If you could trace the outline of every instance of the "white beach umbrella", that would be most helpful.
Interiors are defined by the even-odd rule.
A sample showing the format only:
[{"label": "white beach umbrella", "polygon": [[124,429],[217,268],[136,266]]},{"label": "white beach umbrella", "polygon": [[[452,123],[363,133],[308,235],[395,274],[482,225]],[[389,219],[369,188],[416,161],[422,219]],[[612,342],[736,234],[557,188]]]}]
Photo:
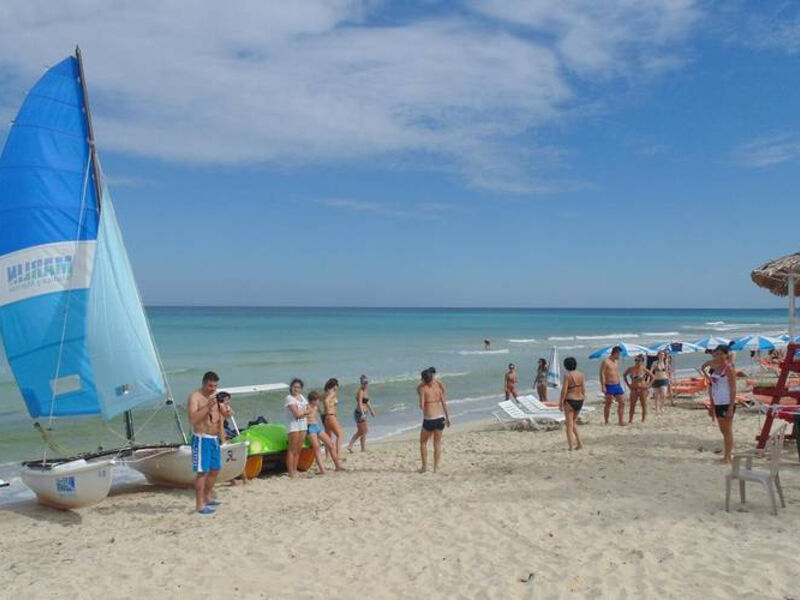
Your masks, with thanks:
[{"label": "white beach umbrella", "polygon": [[558,355],[558,351],[556,346],[552,346],[551,349],[548,362],[547,381],[547,385],[550,387],[556,388],[560,387],[561,382],[560,367]]},{"label": "white beach umbrella", "polygon": [[650,351],[656,353],[662,351],[668,352],[670,354],[681,354],[698,352],[702,352],[704,349],[697,345],[686,342],[678,341],[674,341],[670,342],[665,342],[651,346],[650,347]]},{"label": "white beach umbrella", "polygon": [[702,349],[712,349],[712,350],[718,346],[722,345],[726,346],[730,344],[730,340],[726,338],[711,335],[700,339],[694,342],[694,344]]},{"label": "white beach umbrella", "polygon": [[731,347],[734,351],[747,350],[751,350],[755,351],[762,350],[773,350],[786,345],[786,343],[777,338],[771,338],[766,336],[748,335],[735,340]]},{"label": "white beach umbrella", "polygon": [[645,355],[650,351],[648,348],[640,345],[622,342],[618,342],[599,349],[590,354],[589,358],[592,359],[604,358],[609,356],[614,347],[619,346],[621,349],[621,357],[632,357],[640,354]]}]

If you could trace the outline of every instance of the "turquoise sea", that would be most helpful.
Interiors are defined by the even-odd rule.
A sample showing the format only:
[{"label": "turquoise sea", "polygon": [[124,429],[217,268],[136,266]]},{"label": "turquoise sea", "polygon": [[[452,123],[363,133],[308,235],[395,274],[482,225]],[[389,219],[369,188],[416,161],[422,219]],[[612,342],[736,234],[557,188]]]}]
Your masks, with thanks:
[{"label": "turquoise sea", "polygon": [[[598,363],[587,359],[591,351],[618,340],[647,345],[673,339],[692,341],[709,334],[733,337],[755,332],[776,334],[786,330],[787,314],[780,310],[649,309],[419,309],[365,308],[206,308],[150,307],[147,311],[180,414],[184,417],[185,399],[207,369],[219,372],[222,386],[285,382],[300,376],[306,383],[306,391],[321,386],[329,376],[341,380],[342,415],[350,415],[358,377],[363,373],[371,377],[371,399],[379,414],[369,425],[372,440],[417,428],[419,419],[415,389],[421,369],[434,365],[447,385],[454,421],[489,417],[502,391],[503,374],[508,363],[515,362],[521,374],[521,389],[530,389],[537,358],[547,356],[551,346],[558,346],[561,359],[572,354],[591,378],[596,378]],[[14,481],[20,460],[39,458],[42,446],[40,436],[35,432],[6,362],[0,363],[0,478]],[[87,418],[54,420],[55,437],[70,453],[117,446],[122,440],[123,424]],[[156,405],[135,411],[138,442],[178,441],[171,409]],[[236,418],[240,426],[258,415],[280,421],[283,393],[235,398]],[[692,368],[703,359],[689,354],[678,358],[678,368]],[[13,498],[22,485],[16,483],[4,498]],[[492,340],[491,352],[483,352],[483,339]],[[353,423],[345,417],[346,432],[352,433]]]}]

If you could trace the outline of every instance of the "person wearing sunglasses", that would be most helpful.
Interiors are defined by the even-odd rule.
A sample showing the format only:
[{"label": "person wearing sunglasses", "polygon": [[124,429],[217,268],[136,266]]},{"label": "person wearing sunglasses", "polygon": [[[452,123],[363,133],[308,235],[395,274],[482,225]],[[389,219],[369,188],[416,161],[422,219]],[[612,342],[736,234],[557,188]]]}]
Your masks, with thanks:
[{"label": "person wearing sunglasses", "polygon": [[645,356],[641,354],[636,356],[634,365],[630,367],[624,372],[623,377],[625,383],[629,390],[630,398],[628,424],[632,423],[635,412],[637,402],[640,403],[642,412],[641,421],[645,422],[647,414],[647,403],[649,395],[649,389],[654,379],[653,373],[645,367]]}]

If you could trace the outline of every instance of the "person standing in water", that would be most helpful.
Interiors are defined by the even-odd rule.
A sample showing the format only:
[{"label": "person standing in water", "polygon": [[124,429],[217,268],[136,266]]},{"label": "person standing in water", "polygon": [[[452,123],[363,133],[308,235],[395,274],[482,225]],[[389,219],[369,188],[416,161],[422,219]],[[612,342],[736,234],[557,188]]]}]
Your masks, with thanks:
[{"label": "person standing in water", "polygon": [[559,404],[560,410],[565,413],[566,421],[566,432],[569,451],[573,450],[573,443],[576,450],[584,447],[578,431],[578,418],[585,399],[585,377],[577,368],[577,360],[573,357],[566,357],[563,362],[566,371],[562,387]]},{"label": "person standing in water", "polygon": [[723,438],[723,457],[720,462],[726,464],[731,463],[734,440],[732,427],[735,409],[736,387],[735,367],[731,364],[729,355],[730,351],[728,346],[720,345],[713,351],[712,360],[703,365],[702,370],[711,383],[710,393],[712,402],[709,406],[709,413],[712,419],[716,421]]},{"label": "person standing in water", "polygon": [[449,415],[443,390],[434,378],[434,373],[429,369],[425,369],[421,374],[422,383],[417,387],[419,399],[419,406],[423,416],[422,426],[420,432],[420,441],[421,467],[419,472],[424,473],[427,469],[427,449],[429,438],[433,436],[434,454],[434,464],[433,471],[437,472],[441,456],[441,441],[444,428],[450,426]]},{"label": "person standing in water", "polygon": [[534,387],[541,402],[547,402],[547,380],[548,368],[547,361],[543,358],[538,359],[538,364],[534,382]]},{"label": "person standing in water", "polygon": [[516,388],[518,380],[515,364],[511,363],[508,366],[508,370],[505,374],[504,383],[505,401],[513,397],[516,402],[517,398],[517,392]]},{"label": "person standing in water", "polygon": [[375,418],[376,414],[370,402],[368,387],[369,382],[367,376],[362,374],[360,378],[360,386],[356,396],[356,407],[354,411],[354,418],[357,428],[356,432],[351,439],[347,446],[348,452],[352,452],[352,448],[355,442],[360,440],[361,450],[363,453],[366,449],[366,437],[368,432],[367,415],[368,414]]},{"label": "person standing in water", "polygon": [[343,435],[343,430],[340,422],[338,418],[338,396],[339,384],[338,380],[334,378],[330,378],[325,384],[323,401],[324,407],[324,413],[323,420],[325,431],[330,438],[334,443],[337,457],[341,457],[341,442]]},{"label": "person standing in water", "polygon": [[491,341],[488,339],[484,339],[484,351],[489,351],[491,346]]},{"label": "person standing in water", "polygon": [[209,371],[203,375],[201,387],[191,393],[187,400],[188,417],[193,429],[192,448],[192,464],[195,475],[194,485],[197,512],[204,515],[212,514],[220,503],[214,496],[213,489],[217,476],[221,468],[220,440],[224,433],[219,403],[216,397],[219,377],[215,372]]},{"label": "person standing in water", "polygon": [[610,356],[602,361],[600,372],[600,385],[605,398],[604,409],[604,420],[605,424],[609,423],[611,405],[615,400],[618,405],[617,409],[619,426],[624,426],[624,411],[625,397],[624,390],[620,382],[618,366],[618,362],[620,358],[622,349],[619,345],[612,348]]},{"label": "person standing in water", "polygon": [[630,367],[624,372],[623,377],[626,385],[629,389],[630,394],[629,407],[629,415],[628,424],[632,423],[635,411],[637,401],[641,404],[642,416],[641,421],[645,422],[647,414],[647,402],[649,394],[649,388],[653,378],[653,374],[645,366],[645,356],[641,354],[636,356],[634,365]]}]

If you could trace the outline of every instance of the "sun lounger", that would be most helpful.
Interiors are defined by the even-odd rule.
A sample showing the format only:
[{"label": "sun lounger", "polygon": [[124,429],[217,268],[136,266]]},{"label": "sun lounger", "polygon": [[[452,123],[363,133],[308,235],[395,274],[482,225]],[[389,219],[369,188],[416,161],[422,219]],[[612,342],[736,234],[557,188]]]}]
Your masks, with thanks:
[{"label": "sun lounger", "polygon": [[[535,396],[529,395],[524,396],[519,396],[517,400],[524,410],[525,410],[535,415],[537,411],[558,411],[558,408],[549,406],[539,400]],[[581,410],[581,414],[595,412],[595,407],[584,405]]]},{"label": "sun lounger", "polygon": [[511,400],[498,402],[499,411],[492,412],[496,419],[502,423],[515,422],[528,422],[534,429],[538,429],[540,425],[554,424],[558,425],[566,419],[560,411],[539,411],[535,414],[525,412]]}]

